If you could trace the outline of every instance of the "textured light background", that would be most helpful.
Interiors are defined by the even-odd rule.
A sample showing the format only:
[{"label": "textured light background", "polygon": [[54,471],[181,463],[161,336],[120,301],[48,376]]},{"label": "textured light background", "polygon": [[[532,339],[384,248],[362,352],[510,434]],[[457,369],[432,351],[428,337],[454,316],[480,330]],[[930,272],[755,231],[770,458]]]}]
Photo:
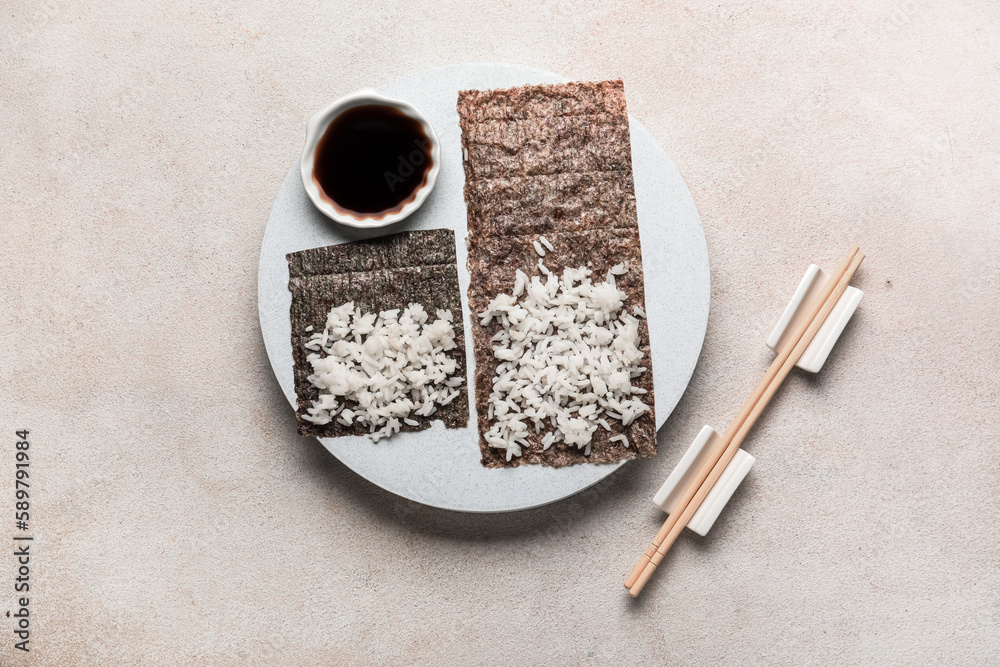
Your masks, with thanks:
[{"label": "textured light background", "polygon": [[[401,3],[6,2],[0,12],[0,472],[0,508],[12,505],[13,429],[31,428],[34,534],[31,655],[16,655],[0,619],[0,664],[512,664],[992,664],[1000,657],[1000,529],[998,392],[1000,111],[1000,15],[969,1],[673,3],[407,2]],[[518,61],[580,79],[624,78],[630,107],[672,156],[701,210],[712,263],[713,299],[705,348],[688,391],[660,436],[661,457],[626,469],[588,492],[548,508],[509,516],[457,516],[403,502],[356,477],[313,440],[300,438],[263,352],[256,312],[256,266],[268,210],[302,143],[307,116],[343,93],[428,67],[470,60]],[[763,340],[809,261],[832,266],[854,241],[869,255],[856,280],[867,296],[820,377],[792,376],[746,443],[759,461],[708,538],[683,535],[639,601],[630,600],[620,583],[659,525],[648,498],[704,422],[724,429],[770,361]],[[13,560],[4,548],[0,605],[12,610]],[[12,506],[0,523],[0,536],[13,531]]]}]

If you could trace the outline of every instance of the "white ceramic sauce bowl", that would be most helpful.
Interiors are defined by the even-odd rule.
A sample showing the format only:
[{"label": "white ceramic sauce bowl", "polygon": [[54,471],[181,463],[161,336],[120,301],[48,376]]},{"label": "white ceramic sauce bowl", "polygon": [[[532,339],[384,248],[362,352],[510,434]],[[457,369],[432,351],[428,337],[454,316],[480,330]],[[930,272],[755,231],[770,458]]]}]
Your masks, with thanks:
[{"label": "white ceramic sauce bowl", "polygon": [[[420,207],[433,189],[440,169],[441,161],[441,150],[439,141],[430,123],[411,104],[383,96],[374,90],[366,89],[344,96],[312,116],[307,124],[306,142],[299,163],[300,176],[305,190],[312,203],[327,217],[342,224],[361,229],[373,229],[387,226],[404,219]],[[347,109],[363,105],[382,105],[392,107],[419,122],[431,144],[431,156],[432,164],[424,183],[401,209],[388,213],[361,214],[336,207],[322,192],[313,174],[315,153],[318,144],[332,121]]]}]

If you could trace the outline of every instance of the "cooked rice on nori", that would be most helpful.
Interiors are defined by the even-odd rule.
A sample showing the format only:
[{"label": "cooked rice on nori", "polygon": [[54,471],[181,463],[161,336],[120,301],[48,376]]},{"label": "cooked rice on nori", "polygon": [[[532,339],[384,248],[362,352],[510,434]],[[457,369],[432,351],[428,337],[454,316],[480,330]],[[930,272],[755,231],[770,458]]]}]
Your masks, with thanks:
[{"label": "cooked rice on nori", "polygon": [[[642,269],[632,174],[627,112],[622,81],[520,87],[504,90],[459,92],[458,106],[466,177],[465,192],[469,224],[470,303],[476,364],[476,398],[483,465],[506,468],[531,462],[557,466],[586,462],[602,463],[656,454],[654,403],[651,370],[635,379],[635,385],[649,392],[643,399],[651,409],[627,427],[612,421],[611,431],[594,431],[590,457],[577,447],[558,443],[543,451],[540,436],[530,435],[523,455],[506,462],[504,451],[490,446],[483,436],[490,427],[487,406],[498,361],[494,356],[491,338],[500,325],[481,326],[477,316],[498,293],[511,293],[517,268],[529,276],[538,275],[538,259],[532,243],[542,234],[555,246],[544,258],[545,266],[558,275],[564,267],[590,267],[599,281],[611,266],[628,260],[630,270],[616,281],[627,296],[624,308],[644,307]],[[639,344],[649,367],[648,328],[641,319]],[[631,447],[608,440],[621,433],[627,436]]]},{"label": "cooked rice on nori", "polygon": [[[448,353],[458,364],[457,376],[465,377],[465,345],[461,298],[458,280],[453,230],[430,230],[405,232],[375,239],[311,249],[287,255],[290,271],[289,289],[292,293],[291,318],[295,385],[298,407],[296,414],[299,434],[320,437],[367,434],[369,428],[356,423],[348,427],[335,420],[321,426],[300,418],[319,396],[319,390],[307,380],[313,369],[305,358],[312,352],[303,346],[316,331],[322,331],[330,309],[352,301],[364,311],[373,313],[405,307],[411,303],[420,303],[431,316],[437,309],[450,310],[455,322],[457,347]],[[408,431],[427,429],[433,420],[442,420],[447,427],[462,427],[468,424],[468,387],[464,384],[458,388],[462,394],[448,405],[439,407],[431,417],[409,416],[419,422],[418,426],[401,425],[401,430]]]},{"label": "cooked rice on nori", "polygon": [[[489,430],[490,422],[485,408],[499,361],[494,357],[492,337],[501,327],[496,323],[483,327],[476,316],[485,310],[490,300],[500,293],[510,293],[518,268],[529,276],[537,274],[538,256],[531,245],[531,237],[499,236],[483,240],[477,247],[476,258],[470,260],[470,281],[469,302],[473,317],[473,341],[476,361],[475,378],[475,394],[480,434]],[[566,267],[576,268],[587,265],[593,272],[593,279],[599,282],[613,265],[627,261],[630,269],[623,275],[616,277],[617,286],[628,295],[623,308],[631,312],[635,306],[644,307],[641,255],[636,230],[597,230],[585,232],[554,233],[545,236],[555,248],[543,260],[547,268],[559,276]],[[654,456],[656,452],[654,411],[650,410],[627,427],[611,419],[611,432],[599,428],[593,435],[591,455],[587,457],[579,448],[560,442],[543,451],[540,435],[528,435],[530,446],[521,457],[506,461],[504,451],[481,442],[482,462],[489,467],[503,467],[529,463],[541,463],[558,466],[582,462],[603,463],[641,456]],[[642,400],[652,408],[654,404],[652,373],[648,371],[633,380],[633,385],[648,391]],[[643,365],[649,367],[649,341],[646,320],[639,318],[639,347],[645,353]],[[627,448],[620,442],[609,442],[609,438],[625,433],[631,446]]]}]

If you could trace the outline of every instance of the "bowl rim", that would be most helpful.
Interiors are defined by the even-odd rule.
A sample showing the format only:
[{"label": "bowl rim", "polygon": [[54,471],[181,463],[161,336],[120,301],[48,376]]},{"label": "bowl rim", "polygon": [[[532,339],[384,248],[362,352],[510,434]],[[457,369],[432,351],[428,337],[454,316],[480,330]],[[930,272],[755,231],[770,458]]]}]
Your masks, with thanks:
[{"label": "bowl rim", "polygon": [[[307,123],[305,144],[299,162],[299,170],[302,183],[309,198],[319,211],[336,222],[359,229],[374,229],[384,227],[403,220],[419,208],[433,190],[441,165],[441,153],[440,142],[430,123],[417,109],[407,102],[382,95],[374,89],[363,89],[339,98],[314,114]],[[432,165],[427,175],[425,183],[417,190],[413,199],[397,212],[379,217],[375,214],[368,216],[355,216],[333,206],[321,193],[313,177],[315,151],[319,141],[333,120],[347,109],[367,104],[375,104],[393,107],[419,122],[431,144]]]}]

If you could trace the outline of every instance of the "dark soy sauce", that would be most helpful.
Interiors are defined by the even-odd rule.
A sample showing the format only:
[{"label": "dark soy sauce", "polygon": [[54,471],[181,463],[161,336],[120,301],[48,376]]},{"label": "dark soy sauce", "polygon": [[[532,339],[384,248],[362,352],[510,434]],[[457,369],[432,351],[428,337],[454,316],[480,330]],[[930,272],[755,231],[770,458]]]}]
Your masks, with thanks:
[{"label": "dark soy sauce", "polygon": [[351,108],[337,116],[328,127],[317,145],[314,160],[313,176],[328,201],[351,214],[395,213],[412,200],[415,193],[425,182],[432,165],[431,144],[419,121],[390,106],[371,104]]}]

